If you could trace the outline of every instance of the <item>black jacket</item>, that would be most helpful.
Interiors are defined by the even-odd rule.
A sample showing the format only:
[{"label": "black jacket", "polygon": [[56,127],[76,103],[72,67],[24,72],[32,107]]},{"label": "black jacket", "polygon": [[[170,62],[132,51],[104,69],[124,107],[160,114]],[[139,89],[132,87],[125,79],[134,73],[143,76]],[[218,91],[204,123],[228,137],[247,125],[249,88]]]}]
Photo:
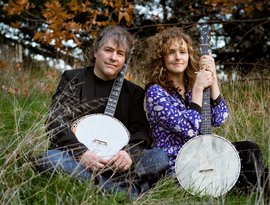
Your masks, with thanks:
[{"label": "black jacket", "polygon": [[[94,79],[93,69],[88,67],[89,68],[68,70],[62,74],[60,82],[54,95],[53,96],[47,122],[47,131],[49,135],[51,143],[50,149],[70,150],[72,154],[76,157],[80,155],[87,150],[86,146],[78,141],[73,132],[71,131],[70,126],[73,121],[86,114],[99,113],[104,113],[105,107],[108,99],[100,98],[95,98],[94,93]],[[151,139],[149,136],[149,125],[145,113],[143,105],[144,97],[144,90],[140,87],[126,80],[124,80],[114,117],[121,121],[124,124],[131,134],[128,146],[135,147],[131,149],[131,157],[141,152],[143,148],[151,147]]]}]

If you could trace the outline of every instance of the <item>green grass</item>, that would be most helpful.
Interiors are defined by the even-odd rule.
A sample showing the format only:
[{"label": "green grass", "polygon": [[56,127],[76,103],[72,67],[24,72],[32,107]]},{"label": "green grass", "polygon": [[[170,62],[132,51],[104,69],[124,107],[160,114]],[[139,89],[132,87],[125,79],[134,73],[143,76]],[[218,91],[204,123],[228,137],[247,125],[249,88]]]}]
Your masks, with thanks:
[{"label": "green grass", "polygon": [[244,82],[235,82],[225,83],[221,84],[223,96],[225,97],[229,108],[230,113],[230,117],[220,130],[223,136],[233,141],[245,140],[249,140],[257,142],[260,146],[264,154],[266,160],[268,160],[269,149],[270,129],[269,127],[270,123],[270,95],[269,97],[270,89],[270,81],[246,81]]},{"label": "green grass", "polygon": [[[31,167],[25,156],[29,157],[38,155],[44,151],[48,145],[48,140],[44,133],[44,125],[51,96],[58,82],[60,73],[46,68],[25,70],[18,70],[11,68],[0,69],[0,111],[0,204],[119,204],[212,204],[267,204],[260,195],[260,192],[249,195],[239,195],[233,190],[225,196],[214,199],[207,197],[199,197],[193,196],[181,189],[178,184],[170,179],[162,179],[152,190],[133,201],[129,201],[124,194],[102,194],[90,183],[82,183],[64,175],[60,175],[52,177],[48,174],[43,174],[35,172]],[[231,141],[248,140],[256,141],[261,147],[265,158],[265,162],[268,163],[270,131],[269,133],[270,82],[253,81],[245,82],[221,82],[222,95],[226,98],[230,112],[230,116],[226,123],[220,128],[215,128],[214,132],[219,135],[225,137]]]}]

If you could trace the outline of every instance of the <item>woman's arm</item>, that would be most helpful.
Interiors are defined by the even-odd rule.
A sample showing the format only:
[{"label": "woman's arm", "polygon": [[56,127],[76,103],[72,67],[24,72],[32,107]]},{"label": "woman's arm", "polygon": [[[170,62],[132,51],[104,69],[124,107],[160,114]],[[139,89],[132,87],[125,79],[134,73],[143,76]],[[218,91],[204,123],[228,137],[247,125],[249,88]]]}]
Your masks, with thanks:
[{"label": "woman's arm", "polygon": [[167,129],[171,132],[177,132],[181,137],[188,138],[193,137],[198,134],[200,126],[201,118],[201,111],[199,106],[194,103],[187,107],[179,100],[173,99],[162,87],[155,85],[149,88],[146,95],[146,105],[147,115],[151,126],[157,126],[161,125]]}]

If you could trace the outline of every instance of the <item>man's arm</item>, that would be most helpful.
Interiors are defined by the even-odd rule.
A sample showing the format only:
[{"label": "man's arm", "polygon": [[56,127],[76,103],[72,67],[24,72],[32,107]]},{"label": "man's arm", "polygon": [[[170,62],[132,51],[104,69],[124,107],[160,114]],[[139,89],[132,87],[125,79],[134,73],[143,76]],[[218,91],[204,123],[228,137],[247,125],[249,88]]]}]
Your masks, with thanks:
[{"label": "man's arm", "polygon": [[70,126],[76,115],[74,108],[79,101],[79,97],[75,91],[77,85],[78,87],[78,81],[75,72],[65,71],[62,75],[59,84],[55,93],[52,98],[52,102],[50,107],[47,121],[46,125],[46,129],[50,138],[52,148],[65,149],[71,150],[75,157],[80,155],[87,150],[86,146],[79,142],[76,137],[74,133],[71,131]]}]

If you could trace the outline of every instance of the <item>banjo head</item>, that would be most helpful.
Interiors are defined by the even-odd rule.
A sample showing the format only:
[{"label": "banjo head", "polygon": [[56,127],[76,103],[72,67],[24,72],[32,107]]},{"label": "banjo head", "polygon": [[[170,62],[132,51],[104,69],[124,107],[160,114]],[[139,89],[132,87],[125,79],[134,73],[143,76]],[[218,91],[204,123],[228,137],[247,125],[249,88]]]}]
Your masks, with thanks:
[{"label": "banjo head", "polygon": [[126,145],[128,144],[130,134],[126,127],[117,119],[113,117],[107,115],[101,114],[92,114],[83,117],[78,120],[74,122],[71,129],[75,134],[79,142],[83,143],[89,150],[95,152],[101,157],[107,159],[111,158],[114,155]]},{"label": "banjo head", "polygon": [[182,187],[193,195],[197,195],[204,196],[204,195],[216,197],[223,195],[229,191],[234,186],[238,179],[240,173],[241,165],[239,155],[234,146],[227,140],[221,137],[212,135],[203,135],[193,138],[183,145],[183,146],[180,150],[176,159],[176,165],[175,169],[177,178]]}]

